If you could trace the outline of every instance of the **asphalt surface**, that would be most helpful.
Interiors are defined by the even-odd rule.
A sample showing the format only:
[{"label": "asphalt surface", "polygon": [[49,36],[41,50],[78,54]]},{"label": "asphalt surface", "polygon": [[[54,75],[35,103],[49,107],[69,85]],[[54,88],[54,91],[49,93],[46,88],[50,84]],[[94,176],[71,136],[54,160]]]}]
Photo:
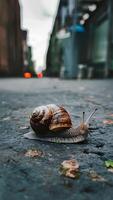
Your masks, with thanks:
[{"label": "asphalt surface", "polygon": [[[103,124],[104,120],[113,120],[113,80],[99,80],[87,81],[83,80],[73,81],[53,79],[0,79],[0,200],[36,200],[59,200],[93,200],[97,199],[102,200],[113,200],[113,173],[108,171],[104,162],[109,159],[113,160],[113,124]],[[24,139],[23,134],[30,131],[29,118],[32,111],[36,106],[48,104],[53,103],[63,105],[70,113],[72,120],[75,125],[78,125],[81,120],[82,111],[85,111],[87,116],[94,107],[98,107],[98,111],[91,122],[91,126],[95,129],[88,138],[87,141],[81,144],[61,144],[47,143]],[[69,159],[76,159],[80,165],[80,177],[77,179],[72,179],[61,175],[59,171],[60,165],[63,161]],[[43,152],[39,157],[27,157],[26,152],[31,149]],[[103,177],[100,181],[99,177],[94,181],[89,172],[94,171],[99,175]]]}]

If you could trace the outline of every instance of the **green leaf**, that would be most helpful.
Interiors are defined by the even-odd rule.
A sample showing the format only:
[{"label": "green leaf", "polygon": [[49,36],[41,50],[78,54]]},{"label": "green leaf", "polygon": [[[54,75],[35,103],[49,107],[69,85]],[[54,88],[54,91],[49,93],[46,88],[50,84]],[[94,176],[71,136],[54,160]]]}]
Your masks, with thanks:
[{"label": "green leaf", "polygon": [[105,161],[105,165],[107,168],[111,167],[109,168],[113,168],[113,160],[109,160]]}]

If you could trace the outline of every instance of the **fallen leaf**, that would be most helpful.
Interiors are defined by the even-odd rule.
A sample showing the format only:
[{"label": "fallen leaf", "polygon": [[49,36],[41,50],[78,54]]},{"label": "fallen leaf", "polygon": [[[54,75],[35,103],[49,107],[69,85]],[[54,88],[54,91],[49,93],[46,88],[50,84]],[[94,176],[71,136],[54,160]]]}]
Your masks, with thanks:
[{"label": "fallen leaf", "polygon": [[25,154],[26,157],[33,157],[31,158],[36,157],[41,157],[43,154],[43,152],[39,150],[28,150]]},{"label": "fallen leaf", "polygon": [[113,168],[113,160],[109,160],[105,161],[105,166],[108,168]]},{"label": "fallen leaf", "polygon": [[94,181],[98,181],[102,182],[106,181],[105,178],[100,175],[95,171],[91,171],[90,170],[89,175],[93,182]]},{"label": "fallen leaf", "polygon": [[106,161],[105,162],[105,166],[107,167],[108,171],[113,173],[113,160],[108,160]]},{"label": "fallen leaf", "polygon": [[61,163],[60,171],[61,175],[63,175],[70,178],[79,178],[80,173],[79,172],[79,165],[78,161],[74,160],[66,160]]},{"label": "fallen leaf", "polygon": [[103,123],[109,125],[113,125],[113,120],[107,119],[109,120],[103,120]]}]

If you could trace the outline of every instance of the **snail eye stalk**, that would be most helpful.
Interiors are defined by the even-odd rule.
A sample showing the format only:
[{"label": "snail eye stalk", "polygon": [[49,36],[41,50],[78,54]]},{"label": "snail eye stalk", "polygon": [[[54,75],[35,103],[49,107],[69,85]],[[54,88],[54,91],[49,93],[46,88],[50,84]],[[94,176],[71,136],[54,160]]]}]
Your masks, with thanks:
[{"label": "snail eye stalk", "polygon": [[84,125],[85,117],[85,112],[83,112],[83,119],[82,120]]},{"label": "snail eye stalk", "polygon": [[89,116],[86,121],[85,124],[88,124],[89,121],[98,109],[96,107]]}]

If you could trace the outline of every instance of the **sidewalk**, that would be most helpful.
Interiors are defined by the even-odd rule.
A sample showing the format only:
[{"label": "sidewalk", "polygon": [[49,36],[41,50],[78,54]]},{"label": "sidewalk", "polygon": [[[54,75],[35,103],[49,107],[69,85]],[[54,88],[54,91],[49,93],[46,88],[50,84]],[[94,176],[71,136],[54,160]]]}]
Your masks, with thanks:
[{"label": "sidewalk", "polygon": [[[91,81],[68,81],[53,79],[31,79],[27,80],[23,79],[1,79],[0,82],[0,159],[0,200],[36,200],[83,200],[93,200],[97,199],[102,200],[113,200],[113,174],[107,170],[104,164],[105,160],[112,159],[113,161],[113,124],[109,125],[104,123],[105,120],[113,120],[113,88],[112,90],[113,80]],[[63,105],[70,113],[74,124],[78,125],[81,120],[82,112],[85,111],[87,116],[94,107],[99,108],[91,123],[94,128],[97,128],[88,138],[86,142],[82,144],[54,144],[28,140],[23,138],[23,134],[30,131],[29,120],[30,114],[35,107],[41,105],[52,103]],[[59,172],[60,164],[66,159],[77,159],[80,165],[80,179],[75,180],[61,176]],[[105,181],[94,181],[89,175],[89,171],[95,171],[105,179]],[[26,151],[33,149],[43,153],[38,157],[26,157]]]}]

